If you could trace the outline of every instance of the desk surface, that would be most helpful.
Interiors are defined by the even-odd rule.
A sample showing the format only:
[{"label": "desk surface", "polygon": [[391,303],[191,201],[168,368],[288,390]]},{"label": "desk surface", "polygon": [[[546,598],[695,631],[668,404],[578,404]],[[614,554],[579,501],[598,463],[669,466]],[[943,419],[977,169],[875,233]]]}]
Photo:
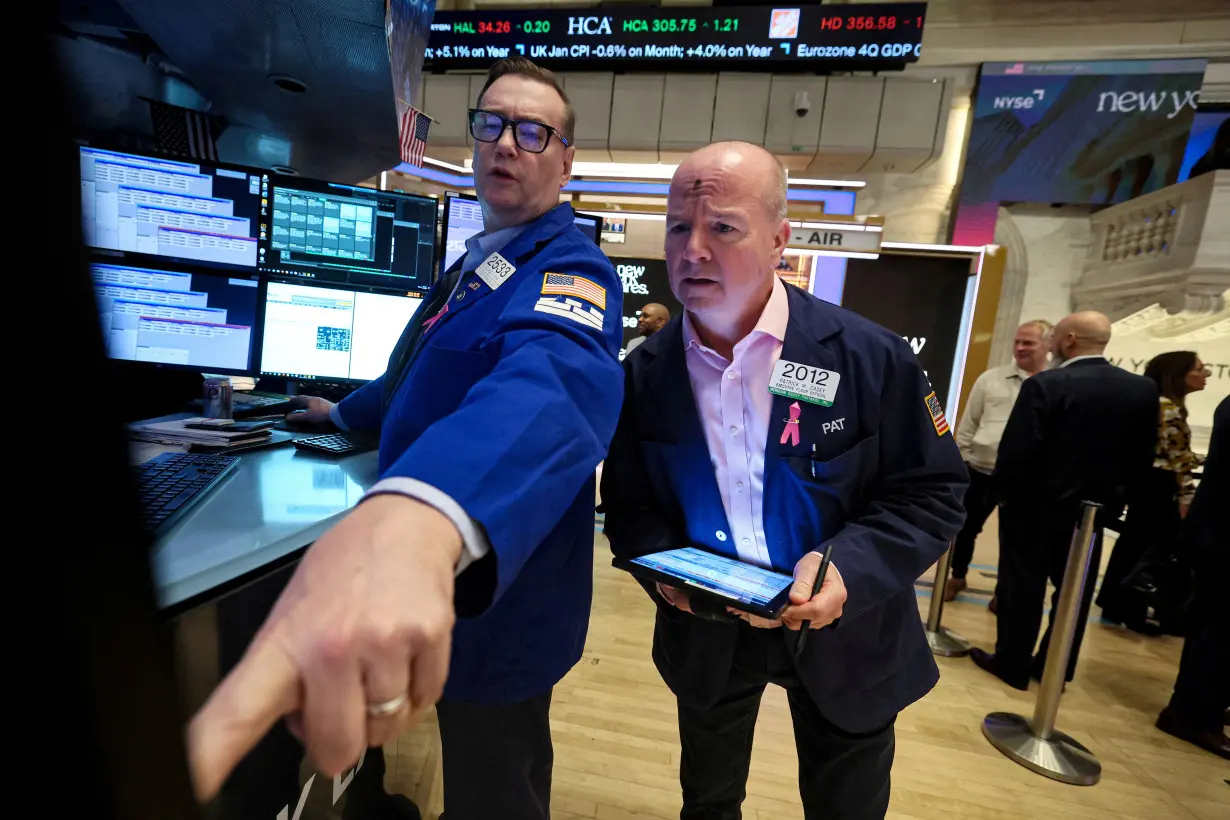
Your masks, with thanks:
[{"label": "desk surface", "polygon": [[[307,547],[352,507],[377,480],[377,452],[370,452],[335,460],[299,451],[288,445],[238,453],[241,461],[231,473],[157,542],[151,558],[159,607],[166,609],[196,598],[205,598],[213,591]],[[166,449],[141,448],[133,460],[145,460]]]}]

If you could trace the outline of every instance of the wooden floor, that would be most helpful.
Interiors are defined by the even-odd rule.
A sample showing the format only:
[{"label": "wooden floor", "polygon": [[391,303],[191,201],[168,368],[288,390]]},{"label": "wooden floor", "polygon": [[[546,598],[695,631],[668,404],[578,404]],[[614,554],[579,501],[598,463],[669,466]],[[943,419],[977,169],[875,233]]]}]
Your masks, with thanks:
[{"label": "wooden floor", "polygon": [[[1058,726],[1088,746],[1103,764],[1103,780],[1093,788],[1063,785],[1032,773],[1002,756],[980,735],[980,719],[991,710],[1031,714],[1035,694],[1016,692],[975,667],[969,659],[938,659],[942,677],[934,691],[899,716],[890,818],[1025,820],[1068,818],[1230,820],[1230,763],[1156,731],[1152,722],[1169,697],[1182,643],[1177,638],[1143,638],[1096,621],[1089,626],[1078,675],[1063,698]],[[588,642],[582,662],[555,688],[552,716],[555,757],[552,815],[555,820],[677,818],[681,802],[677,776],[679,751],[674,700],[658,676],[650,657],[653,608],[640,587],[611,567],[605,537],[597,535],[595,547],[595,597]],[[791,820],[801,818],[791,724],[783,690],[770,686],[760,713],[744,815],[747,820]],[[435,725],[429,720],[388,747],[390,763],[387,788],[414,796],[432,819],[441,805]],[[994,645],[994,618],[986,609],[997,551],[994,518],[980,541],[969,589],[945,609],[944,623],[979,646]],[[928,573],[918,586],[920,613],[929,605]]]}]

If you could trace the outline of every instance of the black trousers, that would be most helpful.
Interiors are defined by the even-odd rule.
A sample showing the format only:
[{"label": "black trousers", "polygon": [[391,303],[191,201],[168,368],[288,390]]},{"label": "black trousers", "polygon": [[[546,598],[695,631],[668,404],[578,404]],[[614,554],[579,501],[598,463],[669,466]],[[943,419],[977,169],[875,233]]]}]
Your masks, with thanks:
[{"label": "black trousers", "polygon": [[821,713],[797,676],[791,654],[778,630],[757,629],[740,623],[734,666],[722,696],[713,707],[697,707],[678,701],[678,713],[682,752],[680,774],[684,803],[680,820],[740,820],[750,763],[755,725],[762,695],[767,683],[779,684],[787,690],[799,761],[799,787],[806,820],[879,820],[885,816],[889,802],[891,769],[895,747],[894,723],[867,734],[848,734],[830,723]]},{"label": "black trousers", "polygon": [[[1124,524],[1124,533],[1116,542],[1109,560],[1097,601],[1105,616],[1113,620],[1142,623],[1146,617],[1147,601],[1126,587],[1147,555],[1162,556],[1162,565],[1176,548],[1181,522],[1178,509],[1177,494],[1178,486],[1173,471],[1152,468],[1142,490],[1129,508]],[[1162,577],[1153,577],[1154,582],[1164,582]]]},{"label": "black trousers", "polygon": [[1223,724],[1225,710],[1230,707],[1230,614],[1224,591],[1225,578],[1230,577],[1230,555],[1213,556],[1206,553],[1193,553],[1192,562],[1195,569],[1193,594],[1189,608],[1189,624],[1173,694],[1169,706],[1189,723],[1207,731],[1217,731]]},{"label": "black trousers", "polygon": [[966,577],[973,558],[976,540],[997,503],[994,478],[967,465],[970,482],[964,497],[964,504],[966,511],[966,519],[962,529],[954,541],[952,561],[952,577],[962,579]]},{"label": "black trousers", "polygon": [[[1066,510],[1007,502],[1000,505],[1000,549],[996,655],[1000,668],[1007,676],[1021,678],[1031,673],[1039,677],[1044,666],[1054,624],[1054,617],[1070,547],[1079,512],[1076,508]],[[1074,639],[1066,674],[1067,681],[1073,679],[1082,640],[1092,601],[1095,578],[1101,555],[1102,531],[1099,525],[1082,596]],[[1047,579],[1057,588],[1052,598],[1050,622],[1035,657],[1034,650],[1043,614]]]},{"label": "black trousers", "polygon": [[553,753],[549,717],[552,692],[514,703],[479,704],[442,700],[437,707],[442,746],[444,791],[444,820],[549,820]]},{"label": "black trousers", "polygon": [[[550,734],[549,715],[551,692],[525,701],[503,704],[476,704],[444,700],[436,705],[442,746],[445,814],[441,820],[476,820],[496,817],[511,820],[548,820],[549,812],[553,750]],[[369,748],[363,764],[351,786],[347,808],[356,810],[344,815],[344,820],[380,820],[391,815],[380,812],[385,803],[383,783],[386,766],[382,748]]]}]

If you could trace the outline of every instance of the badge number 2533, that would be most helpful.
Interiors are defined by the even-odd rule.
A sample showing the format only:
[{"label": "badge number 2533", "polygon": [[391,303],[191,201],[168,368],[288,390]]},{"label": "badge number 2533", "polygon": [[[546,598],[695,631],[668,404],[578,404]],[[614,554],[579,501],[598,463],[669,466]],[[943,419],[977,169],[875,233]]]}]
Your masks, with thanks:
[{"label": "badge number 2533", "polygon": [[827,407],[832,406],[840,380],[840,373],[813,366],[779,359],[774,368],[769,388],[771,393]]}]

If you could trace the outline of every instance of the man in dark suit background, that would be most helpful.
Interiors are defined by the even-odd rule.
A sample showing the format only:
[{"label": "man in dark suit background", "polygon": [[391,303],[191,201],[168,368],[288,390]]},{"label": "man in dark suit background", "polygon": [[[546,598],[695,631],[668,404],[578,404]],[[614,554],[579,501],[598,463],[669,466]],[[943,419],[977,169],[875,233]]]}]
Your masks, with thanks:
[{"label": "man in dark suit background", "polygon": [[[795,575],[789,606],[778,621],[700,610],[680,589],[646,586],[658,608],[653,654],[658,670],[678,699],[684,820],[737,820],[744,795],[757,713],[765,685],[776,682],[788,691],[799,759],[800,790],[806,817],[839,820],[883,818],[888,805],[896,714],[929,691],[939,676],[921,626],[912,582],[944,552],[961,525],[967,476],[942,410],[915,355],[900,336],[784,283],[773,273],[792,232],[786,217],[784,169],[763,149],[743,143],[722,143],[697,151],[678,167],[668,197],[666,253],[671,288],[686,310],[625,360],[626,399],[602,478],[607,533],[616,556],[626,558],[689,545]],[[774,394],[801,365],[810,383],[828,385],[822,399]],[[811,596],[823,547],[832,542],[832,563],[818,595]],[[815,631],[796,661],[799,629],[805,618]]]},{"label": "man in dark suit background", "polygon": [[[1088,311],[1069,315],[1057,324],[1050,339],[1055,366],[1024,383],[1001,440],[994,474],[1001,494],[997,638],[995,654],[976,648],[970,654],[976,664],[1018,690],[1027,690],[1030,676],[1040,680],[1053,620],[1034,657],[1034,648],[1042,618],[1047,578],[1056,586],[1056,601],[1082,500],[1102,505],[1101,517],[1117,517],[1152,462],[1157,433],[1157,389],[1151,381],[1110,364],[1102,355],[1111,337],[1111,324],[1104,314]],[[1072,680],[1095,583],[1090,577],[1082,596],[1080,612],[1066,677]],[[1100,524],[1090,566],[1094,575],[1099,565],[1102,535]]]},{"label": "man in dark suit background", "polygon": [[1201,481],[1183,525],[1182,546],[1188,553],[1194,573],[1193,594],[1188,606],[1189,627],[1172,698],[1157,720],[1157,727],[1163,731],[1230,760],[1230,743],[1223,728],[1226,711],[1230,706],[1230,622],[1224,597],[1224,585],[1230,574],[1230,541],[1225,524],[1230,495],[1227,472],[1230,468],[1230,396],[1221,401],[1215,411],[1212,435]]}]

